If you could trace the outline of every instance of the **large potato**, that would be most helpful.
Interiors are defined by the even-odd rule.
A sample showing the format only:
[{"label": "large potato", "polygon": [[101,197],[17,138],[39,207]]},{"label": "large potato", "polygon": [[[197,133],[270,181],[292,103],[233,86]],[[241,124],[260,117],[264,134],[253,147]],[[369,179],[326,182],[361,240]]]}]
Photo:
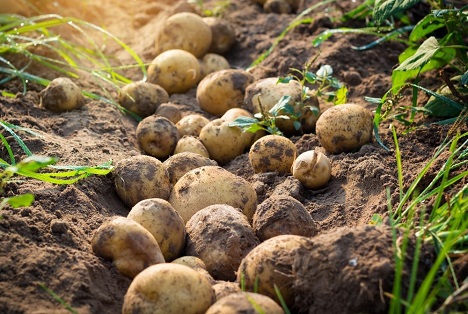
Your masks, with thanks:
[{"label": "large potato", "polygon": [[250,149],[249,154],[249,160],[255,173],[270,172],[288,173],[291,171],[291,167],[296,157],[297,149],[294,143],[289,139],[285,137],[277,135],[266,135],[257,140]]},{"label": "large potato", "polygon": [[235,32],[231,24],[226,20],[220,18],[214,17],[204,17],[203,20],[206,24],[210,26],[212,33],[212,42],[208,51],[214,53],[219,54],[223,54],[229,51],[229,50],[236,41],[236,37]]},{"label": "large potato", "polygon": [[212,34],[211,27],[205,23],[201,17],[191,12],[181,12],[173,15],[166,19],[158,31],[156,42],[156,53],[159,54],[168,50],[175,49],[181,49],[191,53],[196,57],[199,58],[207,53],[212,41]]},{"label": "large potato", "polygon": [[209,153],[208,151],[201,141],[196,137],[184,135],[177,143],[177,144],[174,150],[174,155],[182,153],[187,152],[198,154],[204,157],[209,158]]},{"label": "large potato", "polygon": [[268,297],[257,293],[249,292],[239,292],[230,294],[218,300],[207,310],[206,314],[255,314],[259,313],[278,314],[284,314],[283,309],[275,301]]},{"label": "large potato", "polygon": [[127,206],[132,207],[142,200],[150,198],[157,198],[168,199],[171,191],[171,185],[169,180],[169,176],[162,162],[152,156],[139,155],[124,159],[118,162],[113,172],[115,187],[118,195]]},{"label": "large potato", "polygon": [[320,142],[327,152],[334,154],[338,154],[344,152],[350,152],[355,151],[365,144],[370,142],[372,138],[373,119],[372,115],[369,111],[358,105],[354,104],[342,104],[330,108],[323,112],[317,122],[316,129],[317,135]]},{"label": "large potato", "polygon": [[148,82],[160,85],[168,94],[181,93],[185,93],[199,82],[201,73],[200,65],[198,59],[190,53],[186,51],[178,49],[172,49],[164,52],[157,56],[151,63],[148,68]]},{"label": "large potato", "polygon": [[157,158],[167,158],[174,150],[180,137],[180,136],[176,127],[171,121],[164,117],[155,115],[152,115],[140,121],[137,127],[136,134],[137,140],[140,147],[146,153]]},{"label": "large potato", "polygon": [[140,82],[135,82],[125,85],[119,92],[118,97],[118,101],[121,106],[138,115],[143,118],[155,113],[160,104],[165,103],[169,101],[169,96],[165,90],[161,86],[146,82],[138,81]]},{"label": "large potato", "polygon": [[143,314],[203,314],[208,309],[215,300],[214,292],[208,280],[201,274],[187,266],[171,263],[165,263],[156,265],[149,267],[135,277],[128,289],[124,299],[122,314],[132,314],[136,313]]},{"label": "large potato", "polygon": [[218,71],[210,74],[201,80],[197,88],[196,97],[200,108],[214,115],[219,115],[223,114],[229,109],[242,106],[246,89],[254,80],[253,75],[243,70],[237,69],[228,69],[226,70]]},{"label": "large potato", "polygon": [[184,135],[199,136],[201,130],[204,126],[210,122],[210,120],[203,116],[199,114],[190,114],[183,117],[175,124],[180,135],[182,138]]},{"label": "large potato", "polygon": [[226,204],[242,210],[250,221],[257,207],[257,195],[255,190],[248,181],[218,166],[205,166],[190,171],[183,175],[173,187],[169,200],[172,205],[179,213],[186,222],[198,211],[210,205],[217,204]]},{"label": "large potato", "polygon": [[213,160],[195,153],[187,152],[176,154],[168,158],[163,164],[165,166],[169,176],[171,184],[175,184],[184,174],[194,169],[204,166],[217,166],[217,162]]}]

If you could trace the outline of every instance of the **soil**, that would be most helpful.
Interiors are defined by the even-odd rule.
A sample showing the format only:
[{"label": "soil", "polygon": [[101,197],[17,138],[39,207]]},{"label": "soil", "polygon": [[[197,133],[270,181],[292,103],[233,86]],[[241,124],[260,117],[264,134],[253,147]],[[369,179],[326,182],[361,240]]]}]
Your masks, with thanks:
[{"label": "soil", "polygon": [[[91,176],[74,185],[54,185],[28,179],[10,183],[5,187],[3,197],[33,192],[35,200],[31,206],[18,209],[7,207],[1,210],[0,231],[0,313],[65,313],[69,312],[44,287],[54,292],[79,313],[120,313],[123,299],[131,280],[118,273],[113,264],[94,255],[89,244],[95,230],[111,216],[127,216],[130,209],[119,198],[114,188],[113,176]],[[386,150],[375,141],[363,146],[358,152],[329,155],[332,165],[332,178],[325,188],[313,191],[305,189],[292,176],[275,173],[254,174],[245,152],[223,167],[247,180],[256,188],[259,203],[273,195],[289,195],[300,201],[312,216],[318,234],[311,242],[319,244],[321,252],[334,252],[335,268],[329,268],[320,257],[315,264],[300,261],[296,265],[305,281],[317,283],[312,292],[321,300],[312,307],[314,295],[302,298],[303,312],[332,313],[345,308],[362,312],[385,312],[388,301],[387,296],[355,292],[373,288],[380,282],[380,289],[391,292],[393,254],[387,229],[374,229],[368,225],[374,214],[387,215],[387,188],[391,193],[391,202],[398,202],[397,168],[393,141],[387,124],[383,124],[380,131],[383,143],[391,150]],[[125,157],[141,154],[135,136],[137,121],[107,103],[89,100],[78,110],[57,114],[40,107],[38,93],[41,88],[31,84],[26,95],[19,93],[22,87],[19,81],[11,81],[0,88],[15,94],[16,98],[0,97],[0,119],[35,131],[40,137],[24,132],[17,132],[34,154],[58,157],[60,165],[78,165],[95,166],[111,160],[114,164]],[[363,96],[380,97],[391,87],[391,72],[405,46],[397,42],[386,42],[368,50],[358,51],[352,47],[365,45],[376,38],[353,34],[336,34],[319,47],[313,47],[310,41],[324,30],[341,26],[364,26],[356,22],[341,23],[335,19],[364,1],[344,1],[314,10],[308,17],[313,17],[312,23],[299,26],[287,34],[270,55],[251,72],[257,79],[273,76],[286,76],[292,68],[301,69],[305,63],[321,52],[313,66],[332,64],[335,76],[346,84],[349,90],[348,101],[373,110],[376,106],[365,101]],[[106,28],[127,43],[148,63],[155,57],[153,49],[157,27],[175,6],[171,0],[152,2],[141,0],[125,1],[105,0],[80,2],[63,0],[53,2],[59,6],[41,6],[41,12],[53,12],[88,20]],[[234,25],[237,42],[225,56],[234,68],[245,68],[273,43],[281,32],[296,15],[265,13],[261,7],[246,0],[232,0],[223,17]],[[448,133],[451,128],[429,123],[429,119],[421,118],[419,128],[407,134],[399,127],[400,148],[403,158],[404,184],[409,185]],[[185,94],[172,94],[171,99],[184,114],[199,112],[193,89]],[[311,133],[291,137],[299,153],[316,148],[321,150],[317,136]],[[19,1],[6,1],[0,11],[30,15],[35,14]],[[349,262],[355,255],[347,252],[367,243],[357,254],[359,263],[365,262],[358,276],[351,279]],[[125,65],[129,57],[110,44],[107,50]],[[96,90],[96,83],[88,77],[76,81],[82,88]],[[25,156],[9,134],[3,132],[13,148],[18,160]],[[420,83],[436,87],[440,82],[432,72]],[[38,74],[51,79],[56,73],[37,67]],[[314,264],[322,271],[331,275],[323,277],[317,271],[307,272]],[[7,150],[1,149],[0,158],[9,160]],[[131,71],[134,80],[141,80],[137,71]],[[319,1],[304,1],[303,6],[309,6]],[[419,100],[422,104],[428,96],[421,94]],[[330,234],[333,240],[319,242]],[[429,183],[433,172],[422,182]],[[322,103],[322,110],[331,104]],[[355,298],[355,307],[348,307]],[[297,288],[305,283],[298,280]],[[209,4],[217,1],[204,1]]]}]

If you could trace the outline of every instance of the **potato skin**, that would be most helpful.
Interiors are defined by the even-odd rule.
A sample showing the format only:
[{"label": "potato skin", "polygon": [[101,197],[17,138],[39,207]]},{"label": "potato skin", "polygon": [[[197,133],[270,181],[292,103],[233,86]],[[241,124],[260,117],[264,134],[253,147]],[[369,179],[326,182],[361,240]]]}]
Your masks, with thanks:
[{"label": "potato skin", "polygon": [[331,176],[331,165],[329,159],[322,153],[311,150],[302,153],[297,157],[292,166],[292,172],[293,176],[301,182],[303,186],[309,189],[317,189],[325,186],[328,182]]},{"label": "potato skin", "polygon": [[152,156],[139,155],[124,159],[118,162],[113,172],[115,187],[118,195],[127,206],[132,207],[142,200],[150,198],[161,198],[167,200],[169,196],[172,187],[169,180],[169,176],[162,162]]},{"label": "potato skin", "polygon": [[249,292],[240,292],[230,294],[218,300],[207,310],[206,314],[255,314],[259,313],[259,308],[263,311],[260,313],[279,314],[284,314],[283,310],[275,301],[268,297],[257,293]]},{"label": "potato skin", "polygon": [[199,136],[201,130],[204,126],[210,122],[210,120],[203,116],[198,114],[190,114],[183,117],[175,124],[180,135],[182,138],[184,135]]},{"label": "potato skin", "polygon": [[176,127],[171,121],[164,117],[155,115],[152,115],[139,122],[136,131],[136,135],[139,146],[146,153],[157,158],[167,158],[174,150],[180,137]]},{"label": "potato skin", "polygon": [[183,265],[187,266],[195,270],[207,278],[211,285],[214,285],[216,281],[214,279],[209,273],[206,268],[206,266],[204,262],[199,258],[195,256],[182,256],[172,261],[171,263]]},{"label": "potato skin", "polygon": [[212,53],[221,54],[227,53],[236,41],[236,35],[234,30],[231,24],[227,21],[220,18],[214,17],[204,17],[203,20],[206,24],[210,26],[212,33],[212,42],[208,51]]},{"label": "potato skin", "polygon": [[118,102],[120,105],[143,118],[151,115],[155,113],[160,104],[164,103],[169,101],[169,96],[165,90],[161,86],[146,82],[139,81],[128,84],[121,89],[118,94]]},{"label": "potato skin", "polygon": [[212,287],[215,292],[216,298],[217,301],[226,296],[233,293],[242,292],[241,288],[239,284],[235,282],[225,281],[220,280],[213,284]]},{"label": "potato skin", "polygon": [[371,113],[367,110],[356,104],[342,104],[330,108],[323,112],[317,121],[316,130],[319,141],[326,151],[333,154],[356,151],[362,146],[372,140],[373,117]]},{"label": "potato skin", "polygon": [[176,104],[172,103],[168,102],[170,103],[164,103],[159,106],[156,110],[156,115],[162,116],[166,118],[175,124],[182,118],[182,115],[179,109]]},{"label": "potato skin", "polygon": [[190,136],[184,135],[177,143],[177,144],[173,153],[174,155],[186,152],[194,153],[202,156],[208,158],[210,157],[207,149],[197,137]]},{"label": "potato skin", "polygon": [[203,314],[215,300],[214,292],[208,280],[201,274],[187,266],[170,263],[156,265],[149,267],[135,277],[128,289],[124,299],[122,314],[177,314],[181,313],[192,314]]},{"label": "potato skin", "polygon": [[201,78],[203,78],[212,73],[230,68],[229,62],[222,56],[214,53],[208,53],[200,60],[201,74]]},{"label": "potato skin", "polygon": [[58,113],[78,109],[83,106],[84,99],[80,89],[73,81],[68,78],[64,77],[60,77],[51,81],[47,87],[40,92],[41,106],[49,110]]},{"label": "potato skin", "polygon": [[296,157],[297,149],[293,142],[289,139],[285,137],[277,135],[266,135],[257,140],[250,149],[249,154],[249,160],[255,173],[271,172],[288,173],[291,171],[291,167]]},{"label": "potato skin", "polygon": [[264,7],[265,12],[281,14],[288,14],[292,13],[292,9],[289,3],[284,0],[267,0],[264,4],[263,9]]},{"label": "potato skin", "polygon": [[166,161],[162,162],[166,169],[169,176],[170,182],[174,186],[180,178],[186,173],[194,169],[204,166],[217,166],[217,162],[213,160],[195,153],[187,152],[176,154],[170,157]]}]

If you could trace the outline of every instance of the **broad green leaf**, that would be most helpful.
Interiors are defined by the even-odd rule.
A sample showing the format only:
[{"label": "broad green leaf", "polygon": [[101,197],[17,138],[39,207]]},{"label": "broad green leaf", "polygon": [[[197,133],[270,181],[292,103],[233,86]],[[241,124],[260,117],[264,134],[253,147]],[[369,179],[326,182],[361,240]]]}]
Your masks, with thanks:
[{"label": "broad green leaf", "polygon": [[335,99],[334,104],[336,105],[341,104],[345,104],[347,100],[347,93],[348,91],[346,87],[344,86],[343,86],[337,90],[335,94]]},{"label": "broad green leaf", "polygon": [[251,125],[260,122],[256,119],[251,117],[242,116],[235,119],[235,120],[228,124],[231,127],[239,127],[241,128],[250,127]]},{"label": "broad green leaf", "polygon": [[431,93],[431,97],[426,104],[424,108],[430,111],[431,115],[439,117],[454,117],[458,116],[463,109],[463,105],[459,104],[459,103],[452,99],[452,95],[449,88],[445,87],[436,93]]},{"label": "broad green leaf", "polygon": [[413,70],[421,68],[424,65],[435,55],[437,51],[441,48],[436,38],[432,36],[425,40],[417,50],[415,54],[410,57],[400,64],[395,70],[397,71],[401,70],[402,71]]},{"label": "broad green leaf", "polygon": [[316,74],[308,71],[305,73],[305,77],[306,81],[312,84],[314,84],[316,82],[317,78]]},{"label": "broad green leaf", "polygon": [[291,96],[284,96],[268,111],[274,116],[276,116],[280,111],[284,110],[291,98]]},{"label": "broad green leaf", "polygon": [[409,37],[409,41],[415,42],[421,39],[422,39],[436,30],[445,27],[445,24],[443,19],[442,18],[438,18],[432,14],[427,14],[422,20],[418,22],[412,31]]},{"label": "broad green leaf", "polygon": [[278,83],[288,83],[295,78],[292,76],[288,76],[286,77],[280,77],[277,82]]},{"label": "broad green leaf", "polygon": [[374,19],[379,26],[385,20],[389,17],[396,14],[396,13],[401,12],[411,7],[421,0],[376,0],[375,5],[373,12]]},{"label": "broad green leaf", "polygon": [[28,193],[20,195],[11,197],[10,197],[6,199],[7,203],[14,208],[29,206],[34,202],[34,195],[29,193]]}]

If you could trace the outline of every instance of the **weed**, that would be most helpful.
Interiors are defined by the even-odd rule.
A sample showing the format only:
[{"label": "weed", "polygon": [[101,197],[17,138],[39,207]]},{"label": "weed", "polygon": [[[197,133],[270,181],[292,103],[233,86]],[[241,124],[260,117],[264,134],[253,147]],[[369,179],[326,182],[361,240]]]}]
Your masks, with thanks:
[{"label": "weed", "polygon": [[51,296],[58,302],[68,311],[73,314],[78,314],[78,312],[73,308],[58,295],[53,291],[46,286],[45,284],[41,283],[39,285],[40,289],[41,288],[45,291]]},{"label": "weed", "polygon": [[202,0],[187,0],[188,3],[195,4],[199,9],[199,10],[203,16],[208,16],[221,17],[224,13],[224,12],[229,6],[231,4],[231,0],[221,0],[216,2],[214,6],[209,8],[205,6],[204,1]]}]

